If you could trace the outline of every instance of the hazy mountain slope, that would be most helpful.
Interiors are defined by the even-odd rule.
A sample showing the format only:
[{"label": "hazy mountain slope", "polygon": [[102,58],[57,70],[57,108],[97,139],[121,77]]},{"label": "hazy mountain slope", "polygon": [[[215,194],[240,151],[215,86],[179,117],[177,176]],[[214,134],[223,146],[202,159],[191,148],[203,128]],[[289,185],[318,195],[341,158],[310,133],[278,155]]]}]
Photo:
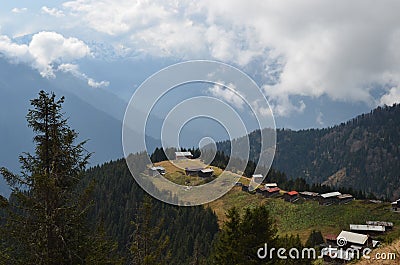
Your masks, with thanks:
[{"label": "hazy mountain slope", "polygon": [[[112,95],[108,95],[100,90],[96,91],[87,86],[84,81],[65,74],[51,80],[43,79],[38,73],[27,66],[8,63],[5,59],[0,59],[0,166],[5,166],[18,173],[19,168],[18,157],[22,152],[32,151],[33,146],[31,129],[27,125],[25,117],[30,106],[30,99],[37,97],[38,90],[54,91],[58,97],[65,96],[64,112],[70,119],[70,126],[78,131],[81,140],[90,139],[86,146],[89,152],[94,152],[91,161],[92,165],[123,156],[121,138],[122,122],[115,117],[125,106],[116,106],[122,102]],[[76,95],[77,90],[81,90],[83,95],[88,99],[92,93],[92,98],[97,99],[100,108],[94,107],[96,100],[89,103]],[[100,109],[105,107],[103,103],[108,98],[110,102],[110,108],[115,109],[113,113],[106,112]],[[0,177],[0,193],[8,195],[8,190],[4,185],[3,179]],[[149,138],[151,148],[156,145],[154,140]],[[67,91],[70,86],[72,91]]]},{"label": "hazy mountain slope", "polygon": [[[297,131],[287,130],[277,130],[277,150],[273,167],[284,172],[293,178],[304,177],[310,182],[322,182],[337,186],[349,186],[379,195],[394,198],[400,196],[400,188],[398,184],[400,173],[400,104],[392,107],[380,107],[367,114],[361,115],[345,123],[327,129],[313,129]],[[259,133],[255,132],[249,135],[253,149],[251,155],[251,160],[257,160]],[[227,141],[218,144],[219,149],[225,151],[229,149]]]}]

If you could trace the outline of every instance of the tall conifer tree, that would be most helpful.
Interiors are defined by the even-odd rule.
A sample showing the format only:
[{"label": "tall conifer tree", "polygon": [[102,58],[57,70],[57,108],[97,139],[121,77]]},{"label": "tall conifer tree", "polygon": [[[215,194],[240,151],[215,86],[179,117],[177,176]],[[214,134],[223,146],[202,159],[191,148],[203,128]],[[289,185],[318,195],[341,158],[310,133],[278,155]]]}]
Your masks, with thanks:
[{"label": "tall conifer tree", "polygon": [[[27,114],[28,125],[34,133],[35,150],[33,154],[25,153],[20,156],[21,169],[21,175],[14,174],[5,168],[1,168],[0,171],[12,189],[12,193],[8,203],[3,203],[3,207],[7,208],[6,223],[2,230],[3,243],[7,246],[7,256],[11,264],[42,264],[47,265],[74,264],[89,264],[96,259],[96,264],[108,264],[108,253],[103,247],[108,245],[97,240],[97,236],[92,236],[87,221],[87,212],[90,206],[90,188],[78,188],[79,183],[83,176],[83,171],[91,155],[84,149],[85,142],[76,143],[78,134],[68,126],[67,121],[62,112],[62,106],[65,98],[56,99],[56,95],[40,91],[38,98],[31,100],[32,109]],[[113,248],[112,243],[109,247]]]}]

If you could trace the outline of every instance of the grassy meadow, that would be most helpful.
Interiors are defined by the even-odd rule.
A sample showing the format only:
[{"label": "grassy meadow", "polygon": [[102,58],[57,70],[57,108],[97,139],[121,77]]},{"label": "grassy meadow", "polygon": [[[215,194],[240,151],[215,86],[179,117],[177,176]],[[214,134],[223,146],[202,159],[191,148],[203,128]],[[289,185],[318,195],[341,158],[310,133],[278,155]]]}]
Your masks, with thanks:
[{"label": "grassy meadow", "polygon": [[280,198],[266,198],[259,194],[251,194],[241,191],[241,187],[236,187],[219,199],[213,202],[208,204],[217,215],[221,225],[226,218],[225,213],[230,208],[234,206],[243,210],[247,207],[253,207],[257,205],[263,204],[267,206],[276,222],[279,235],[292,234],[294,235],[299,234],[300,238],[305,241],[312,230],[320,230],[323,235],[330,234],[337,234],[342,230],[349,230],[349,224],[364,224],[369,220],[390,221],[394,223],[394,229],[382,235],[380,238],[386,242],[390,242],[396,238],[400,237],[400,229],[396,226],[400,224],[399,220],[400,214],[391,212],[389,203],[374,204],[366,201],[356,200],[344,205],[338,205],[322,206],[314,201],[306,201],[302,200],[296,203],[289,203]]}]

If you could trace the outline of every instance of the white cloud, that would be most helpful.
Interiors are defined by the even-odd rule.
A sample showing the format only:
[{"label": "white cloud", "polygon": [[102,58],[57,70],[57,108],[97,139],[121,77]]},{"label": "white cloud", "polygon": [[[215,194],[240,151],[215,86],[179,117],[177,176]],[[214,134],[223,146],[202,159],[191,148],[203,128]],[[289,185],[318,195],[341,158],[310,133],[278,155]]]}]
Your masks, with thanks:
[{"label": "white cloud", "polygon": [[25,13],[28,9],[26,7],[20,8],[14,7],[16,8],[14,8],[10,11],[17,14],[21,13]]},{"label": "white cloud", "polygon": [[[267,81],[276,81],[263,86],[264,91],[279,115],[285,115],[304,110],[305,106],[304,102],[293,102],[293,96],[318,97],[325,95],[334,100],[363,102],[373,106],[378,100],[372,96],[373,85],[382,86],[388,83],[400,84],[400,76],[398,72],[400,65],[400,23],[397,10],[400,10],[400,2],[392,0],[382,2],[358,0],[347,2],[329,2],[316,0],[298,1],[245,1],[219,0],[166,2],[162,1],[111,1],[76,0],[64,3],[64,7],[83,20],[94,30],[119,38],[125,46],[156,56],[174,56],[180,58],[212,58],[237,64],[243,67],[256,63],[256,68],[262,71],[258,73]],[[277,77],[265,76],[274,73]]]},{"label": "white cloud", "polygon": [[[263,1],[215,0],[194,1],[190,0],[175,1],[149,0],[71,0],[55,8],[43,6],[42,12],[56,16],[64,15],[63,24],[58,24],[58,28],[79,34],[89,34],[133,53],[141,53],[159,57],[171,57],[181,59],[214,59],[237,65],[260,78],[263,90],[277,115],[289,115],[293,112],[302,112],[306,105],[297,98],[326,96],[333,100],[363,102],[372,106],[388,100],[386,96],[381,99],[374,96],[383,91],[393,97],[384,87],[400,87],[400,23],[397,10],[400,10],[400,2],[396,0],[379,1],[359,0],[337,2],[314,0]],[[58,21],[54,17],[46,16],[46,24],[52,19]],[[39,65],[52,65],[44,62]],[[57,28],[56,24],[51,28]]]},{"label": "white cloud", "polygon": [[177,57],[187,59],[200,54],[204,54],[207,50],[203,43],[203,38],[204,32],[203,28],[196,25],[190,20],[184,20],[182,21],[170,21],[154,27],[147,28],[135,33],[130,37],[131,43],[140,49],[145,53],[162,57]]},{"label": "white cloud", "polygon": [[107,81],[102,81],[98,82],[91,78],[88,78],[88,85],[95,88],[104,87],[108,87],[110,83]]},{"label": "white cloud", "polygon": [[4,54],[7,57],[17,62],[21,62],[30,64],[34,68],[38,70],[43,77],[51,78],[54,77],[54,65],[55,63],[59,64],[76,60],[89,55],[90,51],[89,47],[83,42],[75,38],[66,38],[60,34],[53,32],[39,32],[33,36],[30,45],[14,43],[8,36],[0,36],[0,52]]},{"label": "white cloud", "polygon": [[265,107],[261,106],[265,104],[260,103],[264,100],[259,100],[261,99],[254,101],[251,105],[252,109],[260,115],[266,117],[271,117],[273,116],[272,109],[271,110],[270,106]]},{"label": "white cloud", "polygon": [[208,88],[208,92],[212,95],[218,98],[222,99],[231,104],[235,107],[241,109],[243,109],[244,102],[242,98],[237,94],[236,88],[233,84],[229,84],[225,86],[220,85],[218,84],[214,84],[213,86]]},{"label": "white cloud", "polygon": [[90,54],[90,50],[88,46],[83,42],[74,37],[69,38],[65,38],[60,34],[53,32],[41,32],[34,35],[29,45],[29,50],[32,55],[35,59],[35,66],[40,72],[42,76],[50,77],[54,76],[53,71],[53,63],[58,62],[66,62],[71,61],[82,58]]},{"label": "white cloud", "polygon": [[47,14],[51,16],[58,17],[64,17],[65,15],[63,11],[56,8],[50,8],[46,6],[43,6],[41,9],[42,13]]},{"label": "white cloud", "polygon": [[246,40],[258,33],[242,27],[225,27],[228,25],[208,24],[206,16],[199,9],[198,3],[188,0],[175,2],[157,1],[135,1],[129,0],[117,1],[105,0],[101,1],[80,0],[66,2],[62,5],[66,10],[70,10],[74,16],[83,18],[86,25],[99,32],[115,37],[119,37],[119,41],[124,41],[123,46],[129,46],[144,53],[162,57],[168,56],[185,59],[211,57],[219,60],[237,63],[242,66],[246,65],[256,56],[262,55],[264,49],[256,42]]},{"label": "white cloud", "polygon": [[4,54],[8,57],[15,60],[19,59],[25,62],[31,60],[31,56],[29,52],[29,47],[26,45],[20,45],[12,42],[12,41],[8,36],[0,35],[0,53]]},{"label": "white cloud", "polygon": [[297,108],[293,108],[293,104],[289,99],[293,95],[316,97],[327,94],[331,99],[345,101],[361,101],[370,104],[375,104],[370,92],[374,83],[383,84],[394,80],[383,77],[388,73],[395,74],[400,65],[399,50],[394,48],[399,42],[400,22],[397,18],[396,10],[400,7],[399,2],[389,1],[384,3],[369,2],[368,8],[362,8],[366,4],[361,1],[353,1],[349,3],[331,3],[316,1],[283,1],[279,2],[267,1],[260,2],[220,1],[216,4],[210,1],[202,2],[208,14],[208,19],[216,23],[229,23],[233,25],[243,24],[246,30],[253,30],[258,33],[249,41],[261,43],[263,47],[272,49],[270,56],[277,58],[281,57],[283,61],[280,77],[276,84],[264,85],[265,93],[275,104],[281,114],[288,114],[296,109],[302,110],[303,103]]},{"label": "white cloud", "polygon": [[392,87],[387,94],[383,95],[380,100],[380,104],[382,105],[386,105],[390,106],[394,104],[395,103],[400,103],[400,88],[398,87]]},{"label": "white cloud", "polygon": [[79,66],[75,64],[67,63],[63,63],[65,64],[60,64],[57,69],[58,70],[63,72],[67,72],[71,73],[75,75],[79,75],[80,74],[79,70]]},{"label": "white cloud", "polygon": [[290,100],[288,95],[283,94],[276,97],[274,97],[269,102],[274,112],[274,115],[287,117],[288,116],[292,113],[301,113],[305,110],[306,106],[306,105],[303,100],[299,100],[298,102],[294,102]]},{"label": "white cloud", "polygon": [[132,1],[128,0],[116,1],[111,0],[93,1],[77,0],[79,1],[69,1],[64,3],[62,7],[70,9],[75,14],[84,14],[84,19],[89,26],[101,32],[112,35],[123,34],[135,28],[148,28],[168,18],[172,18],[176,12],[176,6],[177,4],[158,1]]},{"label": "white cloud", "polygon": [[81,79],[86,80],[88,85],[95,88],[106,87],[108,87],[110,83],[107,81],[102,81],[98,82],[94,80],[95,79],[89,77],[85,74],[79,71],[79,65],[66,63],[67,64],[62,64],[58,66],[57,70],[60,71],[70,73],[76,77],[77,77]]}]

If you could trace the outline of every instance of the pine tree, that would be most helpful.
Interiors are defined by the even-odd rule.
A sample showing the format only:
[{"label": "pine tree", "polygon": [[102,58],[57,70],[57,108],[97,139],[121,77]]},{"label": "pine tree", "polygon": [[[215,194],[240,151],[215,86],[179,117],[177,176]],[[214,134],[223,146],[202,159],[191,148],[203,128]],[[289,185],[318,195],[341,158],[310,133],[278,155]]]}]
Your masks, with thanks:
[{"label": "pine tree", "polygon": [[238,210],[235,208],[231,208],[227,213],[227,220],[224,224],[223,228],[219,235],[215,244],[214,249],[212,256],[213,264],[225,265],[232,264],[238,264],[238,260],[242,258],[241,255],[239,240],[240,240],[240,225],[241,219]]},{"label": "pine tree", "polygon": [[321,232],[313,230],[310,235],[307,241],[306,242],[305,246],[308,247],[312,247],[319,246],[319,245],[324,243],[324,240]]},{"label": "pine tree", "polygon": [[[35,134],[33,140],[36,146],[34,154],[26,153],[20,156],[21,170],[21,175],[14,174],[5,168],[1,168],[0,171],[12,189],[12,193],[5,207],[6,211],[6,223],[1,232],[3,243],[8,246],[7,253],[11,264],[37,264],[41,265],[60,264],[92,264],[87,258],[96,253],[98,237],[90,234],[91,230],[87,221],[87,212],[91,204],[90,194],[93,187],[91,184],[88,188],[77,189],[90,155],[84,148],[85,141],[75,144],[78,134],[69,127],[62,111],[63,97],[57,100],[54,93],[49,94],[41,90],[38,98],[31,100],[32,109],[27,114],[28,125]],[[107,264],[106,259],[100,263]],[[109,252],[102,256],[107,256]]]},{"label": "pine tree", "polygon": [[265,206],[258,206],[252,209],[247,208],[242,218],[235,207],[227,212],[227,219],[216,243],[215,244],[214,251],[211,258],[211,263],[220,265],[229,264],[245,265],[258,264],[276,264],[276,259],[266,260],[260,260],[257,255],[257,250],[266,244],[270,247],[273,247],[278,244],[276,233],[277,231],[274,222],[271,218],[267,209]]},{"label": "pine tree", "polygon": [[137,212],[136,220],[132,222],[135,227],[132,243],[130,247],[130,252],[132,257],[130,265],[150,265],[167,264],[170,258],[170,254],[167,248],[169,244],[169,237],[167,236],[160,235],[160,231],[164,220],[159,220],[154,224],[153,220],[152,201],[147,195]]},{"label": "pine tree", "polygon": [[257,256],[257,249],[264,247],[265,243],[270,247],[272,247],[277,244],[277,235],[276,237],[277,230],[274,222],[270,216],[268,209],[264,206],[258,206],[252,209],[247,208],[241,222],[241,228],[240,230],[241,234],[242,254],[245,258],[245,262],[240,264],[275,264],[276,261],[274,259],[270,260],[260,260]]}]

